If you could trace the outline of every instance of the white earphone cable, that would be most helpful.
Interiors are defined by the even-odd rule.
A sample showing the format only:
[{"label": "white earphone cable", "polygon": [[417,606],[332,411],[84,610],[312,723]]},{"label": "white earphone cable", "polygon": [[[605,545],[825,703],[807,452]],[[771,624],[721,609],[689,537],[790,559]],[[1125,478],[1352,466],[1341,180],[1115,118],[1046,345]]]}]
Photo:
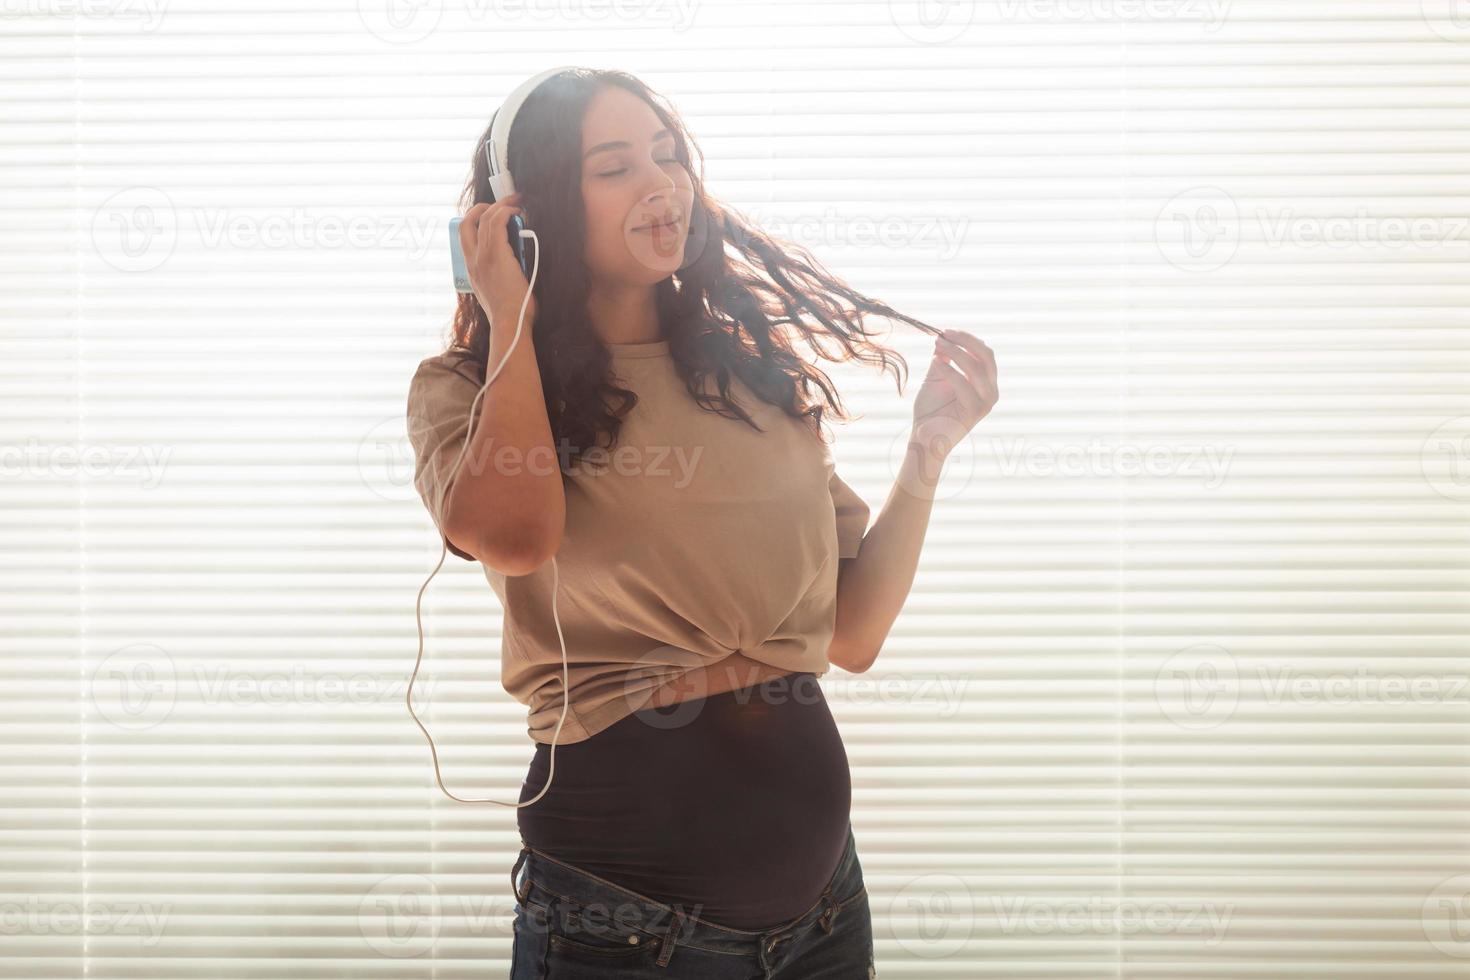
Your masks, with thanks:
[{"label": "white earphone cable", "polygon": [[[445,787],[433,738],[414,711],[412,696],[414,682],[423,656],[424,640],[421,609],[423,596],[429,584],[442,566],[448,553],[447,537],[441,534],[442,544],[440,559],[418,592],[415,609],[419,638],[418,654],[406,694],[406,702],[410,714],[428,740],[433,759],[436,780],[441,790],[452,799],[466,803],[489,803],[517,808],[535,803],[547,792],[553,779],[556,741],[569,709],[569,670],[565,642],[556,606],[559,578],[555,556],[552,557],[553,582],[552,611],[561,647],[563,674],[563,708],[551,741],[547,783],[536,796],[523,802],[513,803],[490,799],[467,799],[456,796]],[[470,406],[468,430],[462,448],[449,473],[441,482],[435,507],[441,529],[445,526],[443,506],[447,490],[458,471],[471,444],[478,419],[478,407],[485,393],[507,363],[521,337],[526,312],[539,269],[539,241],[534,230],[522,229],[519,236],[533,240],[535,247],[529,284],[518,315],[517,327],[505,356],[480,389]]]}]

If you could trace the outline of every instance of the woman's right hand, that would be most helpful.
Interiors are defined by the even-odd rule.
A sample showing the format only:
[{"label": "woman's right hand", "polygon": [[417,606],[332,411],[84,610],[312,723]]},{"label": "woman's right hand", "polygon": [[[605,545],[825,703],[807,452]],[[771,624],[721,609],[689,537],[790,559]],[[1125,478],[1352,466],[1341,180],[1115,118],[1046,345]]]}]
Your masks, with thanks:
[{"label": "woman's right hand", "polygon": [[[510,246],[507,233],[507,224],[511,216],[525,213],[519,206],[520,194],[515,193],[500,201],[477,203],[468,210],[459,227],[460,243],[465,257],[467,273],[475,296],[494,323],[501,317],[514,321],[527,294],[529,284]],[[533,324],[537,308],[533,294],[527,303],[527,322]]]}]

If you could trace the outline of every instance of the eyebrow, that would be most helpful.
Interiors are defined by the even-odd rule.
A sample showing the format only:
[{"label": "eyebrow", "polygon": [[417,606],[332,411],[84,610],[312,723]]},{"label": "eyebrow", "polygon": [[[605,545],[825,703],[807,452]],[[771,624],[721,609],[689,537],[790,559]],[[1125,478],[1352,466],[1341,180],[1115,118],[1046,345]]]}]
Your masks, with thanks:
[{"label": "eyebrow", "polygon": [[[593,147],[584,153],[584,160],[597,153],[613,149],[623,149],[630,148],[631,144],[627,141],[620,140],[604,142]],[[665,128],[656,132],[651,139],[651,144],[672,136],[671,129]]]}]

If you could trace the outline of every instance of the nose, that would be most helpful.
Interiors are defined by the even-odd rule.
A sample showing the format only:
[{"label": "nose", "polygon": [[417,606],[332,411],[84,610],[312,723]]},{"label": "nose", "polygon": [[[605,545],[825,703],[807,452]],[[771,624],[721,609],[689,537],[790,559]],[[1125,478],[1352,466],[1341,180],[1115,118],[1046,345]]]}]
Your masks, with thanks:
[{"label": "nose", "polygon": [[674,200],[674,193],[678,186],[672,175],[661,170],[650,180],[643,199],[649,205],[664,205]]},{"label": "nose", "polygon": [[670,195],[677,189],[678,185],[676,174],[667,169],[666,164],[654,158],[663,154],[657,154],[647,159],[645,167],[649,177],[646,183],[645,199],[651,199],[654,194]]},{"label": "nose", "polygon": [[666,181],[664,186],[651,190],[642,197],[633,212],[636,219],[633,224],[640,227],[654,221],[661,220],[668,211],[675,210],[682,214],[683,206],[676,193],[677,185]]}]

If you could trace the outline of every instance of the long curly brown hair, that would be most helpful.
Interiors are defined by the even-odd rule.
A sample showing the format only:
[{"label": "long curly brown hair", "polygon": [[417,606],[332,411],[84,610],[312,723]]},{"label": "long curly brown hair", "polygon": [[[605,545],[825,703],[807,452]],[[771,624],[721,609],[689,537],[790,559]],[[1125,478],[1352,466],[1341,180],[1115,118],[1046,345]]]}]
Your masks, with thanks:
[{"label": "long curly brown hair", "polygon": [[[563,466],[607,436],[607,449],[616,443],[623,416],[638,402],[636,393],[612,383],[611,354],[590,325],[587,310],[589,283],[583,251],[585,213],[581,192],[582,120],[589,103],[602,86],[617,85],[642,98],[674,134],[676,156],[693,179],[693,204],[684,264],[655,287],[661,329],[677,371],[700,407],[760,427],[728,394],[732,373],[759,398],[806,422],[818,433],[827,407],[840,419],[848,418],[829,376],[797,354],[793,342],[799,336],[821,357],[835,362],[862,361],[892,372],[901,394],[908,375],[904,357],[873,340],[862,319],[867,313],[898,320],[938,336],[942,331],[858,292],[824,269],[806,248],[775,240],[705,193],[702,156],[673,107],[634,76],[623,71],[577,68],[550,77],[532,92],[517,114],[510,137],[508,161],[529,227],[536,229],[541,253],[535,288],[537,316],[527,327],[534,343],[551,430]],[[474,293],[460,293],[447,354],[478,365],[481,380],[487,369],[491,322]],[[460,200],[461,214],[476,203],[492,201],[483,145],[491,133],[488,125],[471,154],[470,174]],[[713,373],[719,393],[709,393],[705,381]],[[813,384],[821,390],[822,400],[810,398]]]}]

